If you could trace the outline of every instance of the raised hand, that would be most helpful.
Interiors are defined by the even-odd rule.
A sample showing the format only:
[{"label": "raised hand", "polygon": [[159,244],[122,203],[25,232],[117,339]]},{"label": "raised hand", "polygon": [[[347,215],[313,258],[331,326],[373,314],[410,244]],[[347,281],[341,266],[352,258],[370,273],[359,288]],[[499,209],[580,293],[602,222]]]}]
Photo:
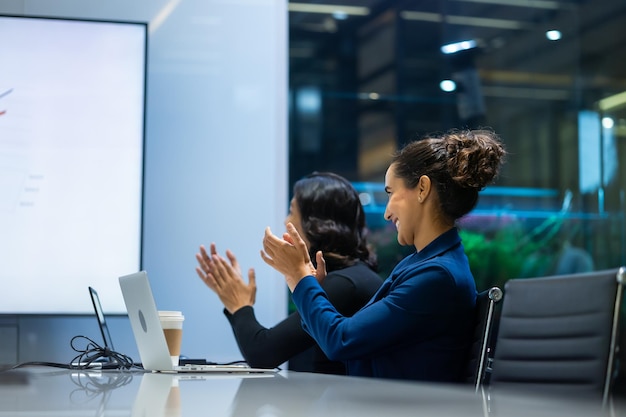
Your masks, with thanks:
[{"label": "raised hand", "polygon": [[197,274],[206,285],[217,294],[227,310],[232,314],[243,306],[254,305],[256,294],[256,282],[254,269],[250,268],[248,272],[248,284],[243,281],[240,267],[235,255],[227,249],[226,254],[228,261],[216,253],[216,248],[213,242],[210,247],[210,255],[204,246],[200,246],[200,252],[195,255],[199,265],[196,269]]},{"label": "raised hand", "polygon": [[293,291],[295,287],[301,279],[308,275],[312,275],[319,279],[325,277],[325,271],[323,259],[320,252],[317,259],[322,259],[322,271],[318,274],[309,256],[306,244],[300,236],[292,223],[287,223],[287,232],[283,235],[282,239],[274,235],[268,226],[265,231],[261,255],[262,259],[269,265],[285,276],[288,287]]}]

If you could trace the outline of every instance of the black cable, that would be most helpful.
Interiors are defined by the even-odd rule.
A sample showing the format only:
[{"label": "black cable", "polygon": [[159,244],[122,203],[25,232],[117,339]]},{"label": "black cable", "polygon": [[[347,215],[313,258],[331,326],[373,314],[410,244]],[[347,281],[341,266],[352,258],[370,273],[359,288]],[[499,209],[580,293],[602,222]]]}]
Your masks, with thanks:
[{"label": "black cable", "polygon": [[244,360],[236,360],[234,361],[222,363],[217,363],[217,365],[226,365],[224,366],[233,365],[241,364],[244,365],[248,363]]},{"label": "black cable", "polygon": [[[128,356],[105,347],[103,347],[86,336],[79,335],[72,338],[70,344],[73,350],[79,354],[74,357],[69,364],[43,361],[34,361],[21,363],[3,370],[4,371],[30,366],[43,366],[76,370],[100,370],[115,369],[120,370],[141,369],[140,365],[135,364],[133,360]],[[81,348],[76,346],[77,341],[82,339],[86,341],[85,347]]]},{"label": "black cable", "polygon": [[[143,370],[142,363],[135,363],[129,356],[112,350],[107,347],[103,347],[88,337],[80,335],[73,337],[70,342],[71,349],[80,354],[75,356],[69,364],[39,361],[27,362],[16,365],[5,370],[15,369],[28,366],[43,366],[77,370],[108,370],[106,369],[129,370],[134,369]],[[224,365],[245,364],[245,360],[235,360],[235,361],[223,363],[210,363],[216,365]],[[83,340],[87,342],[84,348],[79,348],[75,345],[77,340]]]},{"label": "black cable", "polygon": [[[70,344],[73,350],[80,354],[74,357],[69,365],[68,369],[75,369],[79,370],[96,368],[99,369],[131,369],[135,365],[132,359],[128,356],[118,352],[111,350],[107,347],[103,347],[88,337],[80,335],[72,338]],[[86,344],[83,349],[76,347],[75,342],[81,339],[86,340]]]},{"label": "black cable", "polygon": [[69,365],[64,363],[60,363],[40,361],[32,361],[30,362],[26,362],[18,364],[4,370],[5,371],[13,370],[16,369],[29,366],[42,366],[60,368],[65,369],[69,369]]}]

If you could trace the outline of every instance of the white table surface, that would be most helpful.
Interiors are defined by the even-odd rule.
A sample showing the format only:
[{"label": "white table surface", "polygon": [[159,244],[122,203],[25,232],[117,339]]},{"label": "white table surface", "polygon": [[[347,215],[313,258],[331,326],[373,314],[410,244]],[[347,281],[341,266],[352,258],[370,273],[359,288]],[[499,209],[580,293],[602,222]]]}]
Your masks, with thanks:
[{"label": "white table surface", "polygon": [[298,416],[317,417],[352,416],[356,417],[419,416],[445,417],[450,416],[608,416],[626,415],[626,408],[614,401],[605,407],[598,401],[586,401],[575,395],[564,398],[532,396],[493,391],[475,393],[472,386],[435,384],[325,375],[284,371],[267,375],[202,374],[184,375],[110,371],[70,371],[51,368],[39,367],[0,372],[0,416],[91,416],[176,417],[199,416],[286,417]]}]

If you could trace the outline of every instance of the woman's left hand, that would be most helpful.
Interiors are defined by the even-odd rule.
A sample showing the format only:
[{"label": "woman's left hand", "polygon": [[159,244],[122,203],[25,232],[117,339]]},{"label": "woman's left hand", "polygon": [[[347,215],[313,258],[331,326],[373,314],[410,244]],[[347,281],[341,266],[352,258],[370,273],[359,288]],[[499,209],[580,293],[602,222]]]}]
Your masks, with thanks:
[{"label": "woman's left hand", "polygon": [[244,306],[253,306],[255,302],[256,290],[255,270],[251,268],[248,271],[248,283],[243,282],[241,271],[237,260],[234,254],[228,250],[226,252],[229,262],[218,254],[213,243],[210,254],[207,253],[205,248],[201,246],[200,253],[196,255],[199,265],[196,270],[203,282],[216,293],[226,309],[232,314]]},{"label": "woman's left hand", "polygon": [[287,223],[287,230],[282,239],[274,235],[268,227],[265,232],[261,254],[262,259],[269,265],[285,276],[286,281],[288,286],[292,292],[301,279],[309,275],[315,276],[317,280],[321,282],[325,277],[326,273],[325,268],[325,263],[321,252],[316,253],[316,259],[318,263],[318,269],[316,269],[311,261],[306,244],[301,237],[292,223]]}]

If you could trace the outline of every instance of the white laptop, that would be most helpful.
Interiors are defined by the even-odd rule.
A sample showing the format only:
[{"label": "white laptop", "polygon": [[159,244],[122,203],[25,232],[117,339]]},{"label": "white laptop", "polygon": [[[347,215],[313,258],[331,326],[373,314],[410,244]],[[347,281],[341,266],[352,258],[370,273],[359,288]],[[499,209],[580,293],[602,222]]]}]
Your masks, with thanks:
[{"label": "white laptop", "polygon": [[176,372],[251,373],[275,373],[279,369],[252,368],[244,364],[234,365],[195,365],[173,366],[163,331],[160,322],[157,309],[146,272],[142,271],[121,277],[119,280],[128,315],[143,368],[148,371],[159,372]]}]

